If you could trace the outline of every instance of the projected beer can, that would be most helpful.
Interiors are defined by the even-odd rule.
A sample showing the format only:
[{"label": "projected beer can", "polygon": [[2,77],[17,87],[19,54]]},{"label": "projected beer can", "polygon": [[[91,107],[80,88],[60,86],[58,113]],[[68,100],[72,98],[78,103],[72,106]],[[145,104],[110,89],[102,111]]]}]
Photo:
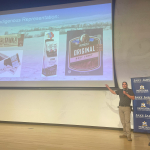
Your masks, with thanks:
[{"label": "projected beer can", "polygon": [[[67,75],[98,75],[103,74],[102,63],[103,47],[101,38],[102,36],[102,31],[101,34],[95,35],[90,36],[91,30],[96,31],[95,29],[90,29],[86,30],[79,30],[78,33],[76,33],[82,35],[68,40],[67,58],[66,74]],[[75,33],[72,31],[69,31],[68,34],[69,35],[68,38],[70,38],[71,38],[70,34],[71,35],[77,34]],[[82,33],[84,34],[81,34]]]}]

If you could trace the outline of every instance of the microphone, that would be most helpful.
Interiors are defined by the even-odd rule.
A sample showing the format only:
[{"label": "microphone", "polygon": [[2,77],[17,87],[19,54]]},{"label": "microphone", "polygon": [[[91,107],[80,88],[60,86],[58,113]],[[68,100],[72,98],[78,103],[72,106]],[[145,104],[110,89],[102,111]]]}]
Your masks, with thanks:
[{"label": "microphone", "polygon": [[[123,91],[126,91],[124,88]],[[124,96],[125,96],[124,92],[123,95]]]}]

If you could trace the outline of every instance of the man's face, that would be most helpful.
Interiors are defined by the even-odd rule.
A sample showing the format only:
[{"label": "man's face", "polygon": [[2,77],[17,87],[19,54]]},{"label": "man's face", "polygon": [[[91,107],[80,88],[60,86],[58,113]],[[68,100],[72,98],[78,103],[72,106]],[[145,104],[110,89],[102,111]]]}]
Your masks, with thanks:
[{"label": "man's face", "polygon": [[123,89],[127,89],[127,85],[124,81],[122,84]]}]

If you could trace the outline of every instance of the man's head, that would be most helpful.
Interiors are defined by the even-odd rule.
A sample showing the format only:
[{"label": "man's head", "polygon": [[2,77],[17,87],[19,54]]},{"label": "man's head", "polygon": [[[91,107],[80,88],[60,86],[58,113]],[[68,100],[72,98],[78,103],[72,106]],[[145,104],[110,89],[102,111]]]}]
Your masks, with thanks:
[{"label": "man's head", "polygon": [[128,87],[128,86],[127,82],[123,81],[125,82],[122,82],[122,85],[123,89],[127,89]]}]

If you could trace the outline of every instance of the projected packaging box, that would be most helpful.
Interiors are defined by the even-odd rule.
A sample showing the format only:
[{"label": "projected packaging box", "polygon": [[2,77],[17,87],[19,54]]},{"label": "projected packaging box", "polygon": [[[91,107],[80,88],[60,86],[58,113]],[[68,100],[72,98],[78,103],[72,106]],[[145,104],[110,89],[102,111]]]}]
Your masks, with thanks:
[{"label": "projected packaging box", "polygon": [[43,60],[42,74],[45,76],[52,76],[57,75],[57,70],[58,56],[57,58],[58,54],[58,50],[59,38],[59,32],[57,31],[53,32],[46,32],[45,34],[44,45]]},{"label": "projected packaging box", "polygon": [[18,53],[10,57],[7,56],[2,53],[0,53],[0,74],[1,74],[7,71],[7,72],[11,72],[9,73],[14,74],[19,66],[20,65],[20,61]]},{"label": "projected packaging box", "polygon": [[66,64],[65,75],[69,76],[73,76],[77,75],[78,76],[83,75],[81,76],[92,75],[102,75],[103,73],[103,30],[104,29],[101,28],[97,29],[91,29],[72,31],[68,31],[67,34],[67,47],[66,60]]},{"label": "projected packaging box", "polygon": [[6,35],[0,36],[0,47],[22,47],[23,46],[24,38],[24,34],[14,34],[10,35]]}]

